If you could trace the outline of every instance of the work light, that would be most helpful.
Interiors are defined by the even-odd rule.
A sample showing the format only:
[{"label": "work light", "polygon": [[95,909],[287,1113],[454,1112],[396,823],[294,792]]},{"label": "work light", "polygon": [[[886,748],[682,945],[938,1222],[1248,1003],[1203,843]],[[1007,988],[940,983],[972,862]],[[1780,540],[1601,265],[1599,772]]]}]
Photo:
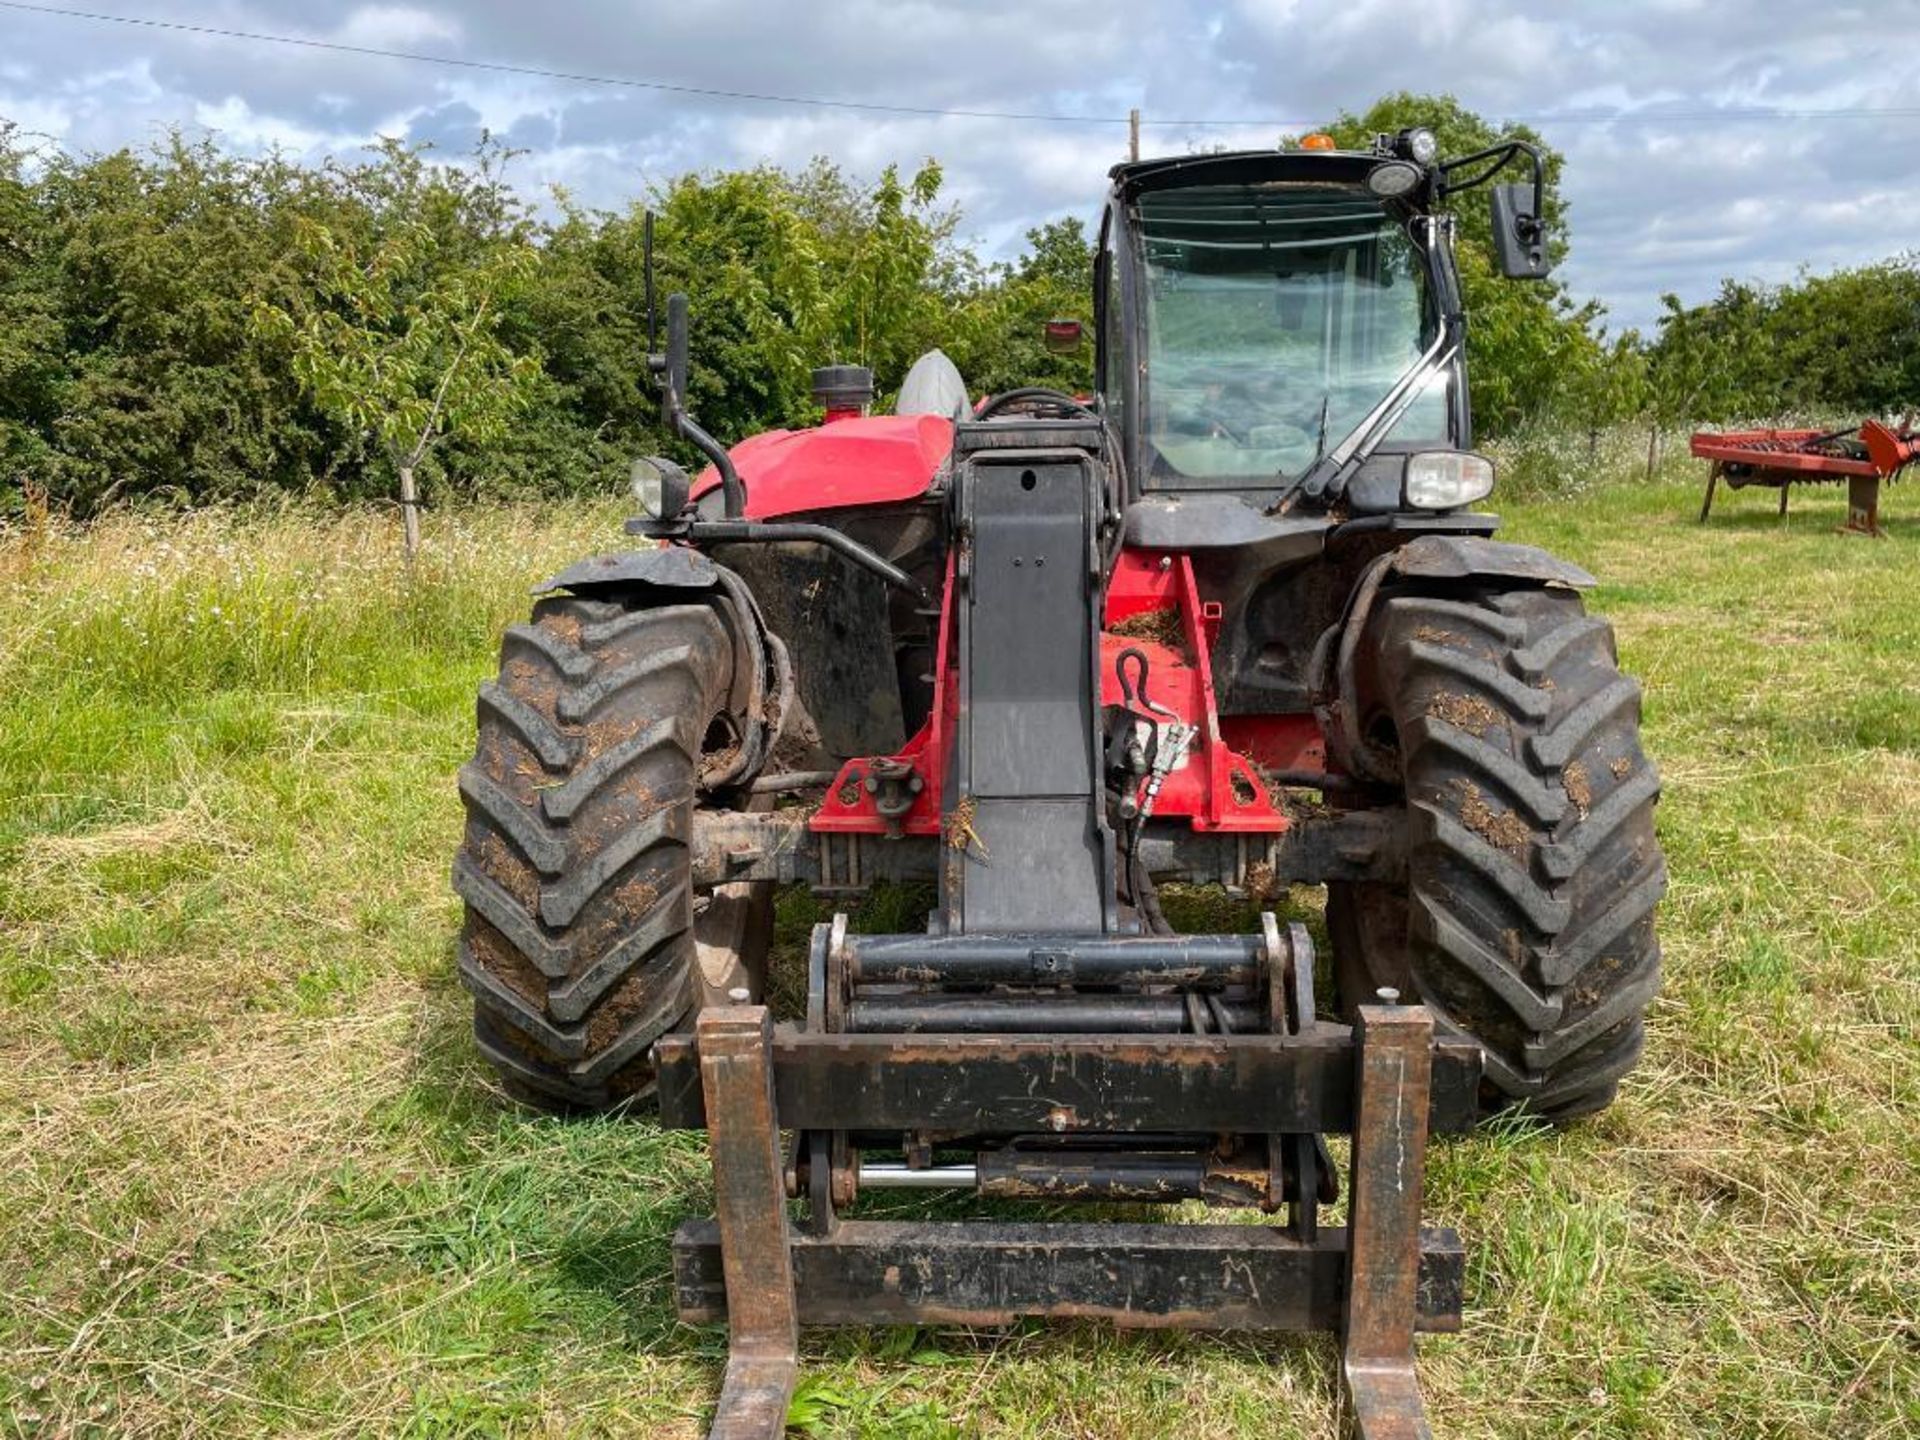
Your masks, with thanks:
[{"label": "work light", "polygon": [[1399,133],[1399,148],[1406,157],[1423,166],[1431,164],[1437,156],[1438,144],[1434,132],[1424,127],[1411,127]]},{"label": "work light", "polygon": [[1494,486],[1494,467],[1490,460],[1476,453],[1453,451],[1420,452],[1408,458],[1404,478],[1404,496],[1408,506],[1429,510],[1453,509],[1485,498]]},{"label": "work light", "polygon": [[663,521],[675,519],[685,507],[689,492],[689,481],[683,469],[671,460],[656,456],[636,459],[632,465],[630,475],[631,490],[642,517],[650,520]]}]

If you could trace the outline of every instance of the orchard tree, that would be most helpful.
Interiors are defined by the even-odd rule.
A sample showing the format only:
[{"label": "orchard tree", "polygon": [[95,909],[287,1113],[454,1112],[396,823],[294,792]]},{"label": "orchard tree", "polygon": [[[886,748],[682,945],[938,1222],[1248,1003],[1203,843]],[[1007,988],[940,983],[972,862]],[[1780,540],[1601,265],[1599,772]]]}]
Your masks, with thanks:
[{"label": "orchard tree", "polygon": [[[407,182],[404,163],[389,197],[392,211],[372,228],[335,228],[302,216],[294,225],[296,281],[256,306],[255,321],[262,333],[289,345],[294,373],[316,406],[350,430],[373,440],[394,471],[402,513],[406,556],[411,563],[419,549],[419,473],[437,446],[454,435],[483,448],[503,438],[513,417],[529,405],[541,380],[541,355],[512,347],[503,336],[503,313],[509,296],[532,277],[538,258],[513,204],[497,208],[506,191],[498,173],[506,153],[483,145],[478,185],[448,179],[444,171],[419,171],[440,192],[423,194]],[[436,220],[452,198],[454,209],[480,210],[483,227],[476,233],[469,213],[459,244],[449,244]]]}]

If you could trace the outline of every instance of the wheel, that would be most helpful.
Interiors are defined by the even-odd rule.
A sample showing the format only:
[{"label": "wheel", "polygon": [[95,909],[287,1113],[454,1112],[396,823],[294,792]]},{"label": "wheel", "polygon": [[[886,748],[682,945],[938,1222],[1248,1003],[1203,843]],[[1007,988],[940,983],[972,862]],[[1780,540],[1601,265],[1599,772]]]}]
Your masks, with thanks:
[{"label": "wheel", "polygon": [[[531,622],[505,632],[499,677],[479,689],[477,756],[458,773],[467,821],[452,880],[466,907],[457,968],[474,997],[476,1042],[516,1099],[551,1110],[601,1110],[651,1091],[650,1045],[691,1013],[703,997],[702,969],[729,986],[742,980],[723,955],[700,956],[688,849],[704,748],[725,748],[729,733],[720,719],[731,681],[733,643],[718,602],[676,591],[664,604],[638,594],[607,598],[564,595],[538,601]],[[767,898],[741,895],[701,903],[721,945],[746,934],[748,912]]]},{"label": "wheel", "polygon": [[1653,824],[1659,777],[1640,747],[1638,683],[1620,673],[1610,625],[1586,614],[1578,595],[1563,590],[1467,588],[1447,594],[1383,593],[1355,656],[1359,733],[1372,750],[1398,766],[1408,806],[1406,886],[1330,885],[1328,919],[1344,1003],[1350,1007],[1388,985],[1429,1004],[1443,1028],[1478,1041],[1486,1055],[1482,1096],[1487,1111],[1517,1107],[1558,1122],[1604,1108],[1643,1049],[1645,1012],[1659,985],[1660,957],[1653,916],[1667,879]]}]

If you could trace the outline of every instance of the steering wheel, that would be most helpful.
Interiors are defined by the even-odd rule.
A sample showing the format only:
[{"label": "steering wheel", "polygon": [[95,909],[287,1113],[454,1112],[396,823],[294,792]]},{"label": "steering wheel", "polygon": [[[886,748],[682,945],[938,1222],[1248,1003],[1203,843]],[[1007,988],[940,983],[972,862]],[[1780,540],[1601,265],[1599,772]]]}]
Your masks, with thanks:
[{"label": "steering wheel", "polygon": [[1169,430],[1188,435],[1202,435],[1207,438],[1222,437],[1245,449],[1250,445],[1250,436],[1217,412],[1200,406],[1183,406],[1169,415]]},{"label": "steering wheel", "polygon": [[1020,412],[1040,418],[1073,419],[1098,419],[1096,412],[1072,396],[1049,387],[1027,386],[1003,392],[990,398],[981,405],[974,415],[974,420],[987,420],[1003,412]]}]

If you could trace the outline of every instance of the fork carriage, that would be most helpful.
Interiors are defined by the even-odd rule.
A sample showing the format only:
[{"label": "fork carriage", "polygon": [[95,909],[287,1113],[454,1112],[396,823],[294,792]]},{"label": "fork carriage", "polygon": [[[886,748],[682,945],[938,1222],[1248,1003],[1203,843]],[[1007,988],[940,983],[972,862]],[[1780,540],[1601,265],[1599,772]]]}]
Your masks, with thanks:
[{"label": "fork carriage", "polygon": [[[1263,937],[998,937],[988,946],[940,937],[850,937],[843,917],[816,929],[807,1023],[774,1026],[765,1007],[740,1003],[702,1012],[694,1032],[664,1037],[655,1050],[663,1122],[710,1131],[718,1217],[684,1222],[673,1242],[676,1303],[684,1321],[729,1323],[732,1347],[712,1435],[718,1440],[778,1437],[797,1374],[797,1327],[887,1324],[1005,1325],[1020,1316],[1103,1318],[1125,1327],[1341,1332],[1345,1381],[1361,1436],[1426,1434],[1413,1363],[1413,1334],[1459,1328],[1465,1253],[1454,1230],[1421,1226],[1423,1158],[1429,1132],[1466,1130],[1475,1121],[1480,1052],[1468,1042],[1438,1040],[1424,1006],[1362,1005],[1352,1028],[1313,1017],[1311,944],[1302,926],[1281,927],[1268,915]],[[988,1197],[1056,1202],[1203,1202],[1285,1212],[1278,1224],[875,1221],[845,1216],[864,1189],[964,1189]],[[1321,1136],[1351,1135],[1346,1226],[1321,1221],[1340,1188]],[[1001,1030],[1012,1006],[1025,1017],[1020,1032]]]}]

